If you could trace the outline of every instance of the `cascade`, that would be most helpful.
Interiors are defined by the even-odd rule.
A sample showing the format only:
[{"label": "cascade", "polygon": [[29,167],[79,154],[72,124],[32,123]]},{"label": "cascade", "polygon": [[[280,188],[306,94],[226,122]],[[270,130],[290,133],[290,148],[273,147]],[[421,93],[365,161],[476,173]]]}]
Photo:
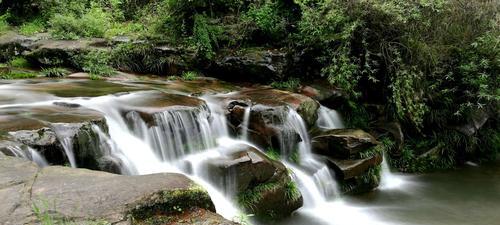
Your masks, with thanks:
[{"label": "cascade", "polygon": [[54,124],[53,129],[63,148],[66,156],[67,157],[71,167],[76,169],[77,165],[73,149],[73,142],[72,135],[69,134],[69,131],[72,129],[65,124]]},{"label": "cascade", "polygon": [[241,127],[241,131],[242,129],[241,135],[241,139],[244,140],[248,140],[248,130],[250,117],[251,111],[251,106],[247,106],[244,111],[243,122],[242,120]]},{"label": "cascade", "polygon": [[330,109],[324,106],[320,106],[318,110],[318,115],[317,126],[323,129],[341,129],[345,127],[341,117],[339,113],[336,110]]},{"label": "cascade", "polygon": [[8,146],[5,148],[11,152],[13,156],[23,158],[30,160],[34,162],[41,167],[49,166],[48,165],[48,163],[45,158],[36,151],[28,146],[26,150],[24,150],[18,146]]}]

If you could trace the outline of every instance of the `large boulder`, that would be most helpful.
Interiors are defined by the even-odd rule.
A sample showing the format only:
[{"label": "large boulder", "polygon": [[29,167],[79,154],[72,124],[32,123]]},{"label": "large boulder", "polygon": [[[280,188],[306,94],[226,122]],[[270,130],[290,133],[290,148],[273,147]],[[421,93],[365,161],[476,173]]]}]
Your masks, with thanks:
[{"label": "large boulder", "polygon": [[207,192],[183,175],[166,173],[140,176],[128,176],[116,175],[103,172],[63,167],[46,167],[41,169],[32,163],[23,159],[1,156],[0,161],[0,196],[3,200],[0,204],[0,224],[33,224],[40,223],[43,217],[49,217],[56,222],[69,222],[77,224],[93,224],[97,222],[105,224],[152,224],[159,219],[177,224],[182,224],[187,220],[200,220],[200,215],[210,220],[206,224],[234,224],[214,214],[215,208]]},{"label": "large boulder", "polygon": [[348,159],[355,158],[358,153],[366,149],[376,146],[378,143],[374,137],[368,133],[361,130],[351,129],[335,129],[322,132],[316,135],[312,139],[312,147],[314,152],[321,155],[328,156],[341,159]]},{"label": "large boulder", "polygon": [[236,195],[240,204],[249,213],[254,214],[260,218],[271,218],[275,219],[288,216],[294,211],[302,206],[303,202],[301,194],[291,179],[287,169],[281,162],[271,159],[258,150],[252,147],[243,145],[236,147],[235,151],[222,158],[213,159],[208,162],[208,172],[214,183],[219,185],[229,194]]},{"label": "large boulder", "polygon": [[[219,100],[227,110],[226,114],[231,125],[236,129],[238,133],[242,133],[247,130],[249,140],[264,148],[271,146],[279,149],[284,136],[292,137],[297,142],[301,142],[297,128],[302,125],[305,129],[314,125],[317,118],[317,111],[320,105],[316,101],[306,96],[279,90],[264,87],[248,89],[220,96]],[[245,113],[248,112],[248,124],[245,124]],[[294,127],[293,123],[298,126]]]},{"label": "large boulder", "polygon": [[248,81],[265,83],[276,80],[281,80],[285,77],[288,61],[286,53],[280,50],[270,49],[253,48],[251,49],[245,49],[237,52],[225,51],[221,51],[216,57],[213,64],[210,69],[211,72],[214,77],[222,78],[223,80],[240,81]]}]

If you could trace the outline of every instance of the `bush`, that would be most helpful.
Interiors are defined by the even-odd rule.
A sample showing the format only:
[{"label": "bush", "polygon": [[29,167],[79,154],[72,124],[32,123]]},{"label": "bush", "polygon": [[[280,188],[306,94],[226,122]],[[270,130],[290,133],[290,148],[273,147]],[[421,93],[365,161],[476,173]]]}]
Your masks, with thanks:
[{"label": "bush", "polygon": [[8,14],[2,14],[4,15],[0,15],[0,34],[1,34],[9,30],[10,28],[8,21],[7,23],[7,19],[8,19],[10,15]]},{"label": "bush", "polygon": [[76,60],[82,62],[81,67],[83,71],[88,73],[92,76],[101,77],[108,77],[116,74],[116,72],[111,66],[111,53],[106,51],[98,50],[94,50],[87,53],[82,56],[78,57],[80,59]]},{"label": "bush", "polygon": [[81,37],[96,37],[100,38],[104,37],[106,32],[110,29],[113,19],[112,15],[96,4],[92,4],[92,6],[81,15],[78,15],[74,13],[56,14],[51,18],[49,22],[50,26],[50,32],[53,37],[61,39],[77,39]]},{"label": "bush", "polygon": [[30,64],[25,58],[21,57],[16,57],[12,59],[11,59],[8,64],[12,67],[22,68],[26,68],[31,66]]},{"label": "bush", "polygon": [[295,91],[299,88],[300,84],[300,80],[297,78],[291,78],[286,81],[278,82],[275,81],[270,84],[273,88],[281,89],[289,91]]},{"label": "bush", "polygon": [[46,31],[45,30],[45,26],[44,22],[40,19],[36,19],[32,21],[25,23],[19,27],[19,33],[23,34],[24,35],[32,35]]},{"label": "bush", "polygon": [[196,72],[192,71],[187,71],[189,72],[184,72],[182,75],[182,79],[188,81],[196,80],[199,76],[200,75]]},{"label": "bush", "polygon": [[55,78],[55,77],[59,78],[64,77],[69,74],[69,72],[68,70],[64,68],[55,67],[53,68],[46,68],[42,69],[41,73],[46,77],[50,77]]}]

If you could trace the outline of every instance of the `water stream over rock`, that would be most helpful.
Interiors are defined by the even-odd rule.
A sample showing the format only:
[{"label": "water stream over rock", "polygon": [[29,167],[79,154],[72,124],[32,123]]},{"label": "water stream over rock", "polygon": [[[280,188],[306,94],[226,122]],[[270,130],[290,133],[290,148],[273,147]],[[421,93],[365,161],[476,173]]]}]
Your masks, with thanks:
[{"label": "water stream over rock", "polygon": [[[311,121],[316,121],[316,126],[337,138],[351,138],[355,135],[365,135],[359,145],[370,145],[371,135],[345,130],[339,113],[323,106],[318,107],[317,121],[304,116],[308,109],[296,104],[296,96],[287,96],[282,99],[294,99],[292,104],[275,105],[267,100],[263,103],[250,92],[235,92],[200,95],[196,97],[176,90],[159,89],[137,84],[113,84],[117,90],[92,97],[81,97],[66,93],[36,90],[41,86],[50,84],[13,83],[0,85],[0,120],[11,121],[0,126],[8,132],[0,136],[0,141],[18,141],[23,143],[7,148],[11,155],[32,160],[42,167],[57,162],[67,162],[73,167],[79,166],[130,175],[139,175],[166,172],[185,174],[208,190],[219,214],[231,220],[243,214],[235,200],[241,200],[236,196],[250,186],[268,179],[275,180],[273,184],[290,184],[290,177],[297,183],[300,194],[294,198],[296,202],[287,207],[293,208],[303,200],[303,205],[291,218],[297,219],[293,223],[288,220],[281,224],[312,224],[299,221],[313,220],[319,224],[387,224],[371,213],[365,213],[366,208],[353,205],[344,197],[338,180],[345,182],[355,179],[355,175],[349,177],[351,167],[341,168],[346,170],[335,171],[331,165],[332,160],[316,154],[309,128]],[[397,190],[409,182],[402,176],[391,173],[384,161],[380,191]],[[267,143],[280,153],[280,162],[269,159],[265,154],[271,149],[262,149],[262,143]],[[30,136],[34,142],[21,142],[25,139],[11,140],[19,130],[36,130],[18,137]],[[364,164],[368,159],[353,160],[349,158],[341,162]],[[7,93],[14,89],[25,95],[12,96]],[[61,85],[77,85],[82,88],[82,83],[61,82]],[[55,150],[61,146],[64,152],[59,155]],[[37,99],[26,100],[27,95],[37,96]],[[245,177],[238,177],[243,167]],[[22,114],[13,113],[20,108]],[[18,120],[22,122],[23,127],[18,125]],[[277,91],[278,96],[286,94]],[[117,86],[123,85],[123,90]],[[16,124],[10,125],[15,120]]]}]

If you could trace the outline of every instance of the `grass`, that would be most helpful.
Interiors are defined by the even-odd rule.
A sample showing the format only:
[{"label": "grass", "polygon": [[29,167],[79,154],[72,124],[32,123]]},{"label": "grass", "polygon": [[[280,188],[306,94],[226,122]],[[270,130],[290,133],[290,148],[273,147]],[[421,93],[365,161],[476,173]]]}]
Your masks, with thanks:
[{"label": "grass", "polygon": [[199,76],[199,74],[197,72],[193,71],[187,71],[182,74],[181,78],[186,81],[191,81],[196,80]]},{"label": "grass", "polygon": [[279,189],[281,185],[277,182],[271,182],[267,183],[261,184],[251,189],[248,189],[238,194],[238,203],[242,206],[247,209],[254,210],[257,206],[257,204],[264,198],[263,193],[270,192],[272,192]]},{"label": "grass", "polygon": [[273,148],[268,148],[266,152],[265,152],[268,157],[273,160],[280,160],[281,158],[280,152],[277,150]]},{"label": "grass", "polygon": [[300,80],[297,78],[291,78],[285,81],[277,82],[276,81],[271,83],[270,85],[274,88],[290,91],[292,91],[292,92],[298,89],[300,85]]},{"label": "grass", "polygon": [[37,76],[37,74],[33,72],[21,71],[10,71],[6,72],[1,72],[0,75],[0,79],[25,79],[36,78]]}]

